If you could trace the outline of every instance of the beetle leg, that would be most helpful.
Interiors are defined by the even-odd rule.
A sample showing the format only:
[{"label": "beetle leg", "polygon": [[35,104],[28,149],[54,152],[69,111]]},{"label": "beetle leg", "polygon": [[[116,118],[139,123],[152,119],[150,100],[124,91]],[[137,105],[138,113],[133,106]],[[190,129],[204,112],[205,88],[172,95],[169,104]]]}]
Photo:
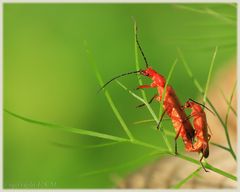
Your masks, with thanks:
[{"label": "beetle leg", "polygon": [[146,88],[152,88],[151,85],[141,85],[137,87],[136,90]]},{"label": "beetle leg", "polygon": [[160,125],[160,124],[167,110],[165,109],[162,114],[158,123],[157,128],[158,130]]},{"label": "beetle leg", "polygon": [[175,154],[177,155],[178,154],[177,149],[177,140],[179,136],[182,129],[182,125],[178,131],[177,136],[176,134],[174,141],[175,139]]},{"label": "beetle leg", "polygon": [[[149,104],[151,104],[154,99],[159,95],[157,94],[155,94],[148,103]],[[136,106],[137,108],[145,106],[147,104],[142,103],[144,104],[137,105],[139,106]]]},{"label": "beetle leg", "polygon": [[205,172],[210,172],[207,170],[206,169],[202,163],[203,157],[204,157],[202,153],[202,157],[200,159],[200,163],[203,168]]}]

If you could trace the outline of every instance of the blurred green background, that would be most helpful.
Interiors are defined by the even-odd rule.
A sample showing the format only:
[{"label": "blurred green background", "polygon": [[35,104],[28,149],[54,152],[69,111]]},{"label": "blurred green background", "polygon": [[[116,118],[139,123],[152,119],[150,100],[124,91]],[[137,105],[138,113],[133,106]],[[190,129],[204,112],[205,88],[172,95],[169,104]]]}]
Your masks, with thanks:
[{"label": "blurred green background", "polygon": [[[210,64],[215,46],[219,46],[213,73],[236,57],[236,4],[24,4],[4,3],[4,10],[4,108],[23,116],[42,121],[124,137],[126,136],[110,107],[103,93],[96,94],[99,85],[92,67],[87,58],[86,49],[86,41],[104,82],[115,76],[135,69],[133,21],[130,16],[134,16],[138,23],[140,40],[146,56],[150,64],[162,75],[167,76],[171,66],[177,55],[176,47],[180,47],[194,74],[201,84],[205,85]],[[105,188],[114,187],[117,178],[121,178],[156,158],[161,157],[145,157],[151,150],[143,147],[123,143],[97,148],[92,146],[110,141],[61,131],[35,124],[31,124],[4,113],[4,188]],[[133,122],[151,118],[147,109],[135,109],[139,102],[113,82],[107,87],[116,105],[133,134],[138,138],[149,143],[164,147],[161,135],[155,129],[155,123],[137,125]],[[170,82],[175,89],[181,101],[185,101],[190,97],[196,99],[198,92],[189,78],[181,62],[178,62]],[[122,83],[132,90],[139,84],[135,75],[119,79]],[[149,98],[153,96],[154,91],[148,90],[147,94]],[[156,101],[153,105],[154,109],[159,109],[159,105]],[[139,57],[142,66],[144,69],[143,57]],[[172,127],[168,126],[168,131],[173,131]],[[150,81],[143,78],[144,82]]]}]

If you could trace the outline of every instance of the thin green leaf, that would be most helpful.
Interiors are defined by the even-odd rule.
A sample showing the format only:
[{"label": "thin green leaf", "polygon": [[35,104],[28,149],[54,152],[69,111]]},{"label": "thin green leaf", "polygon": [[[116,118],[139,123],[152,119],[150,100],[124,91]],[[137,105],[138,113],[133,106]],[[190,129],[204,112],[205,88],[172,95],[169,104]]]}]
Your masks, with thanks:
[{"label": "thin green leaf", "polygon": [[[157,123],[158,123],[158,119],[155,114],[148,102],[147,102],[143,99],[131,91],[127,89],[127,87],[123,85],[123,84],[118,81],[117,82],[123,89],[127,91],[134,97],[145,104],[147,107],[149,111],[153,117],[156,122]],[[163,130],[159,132],[161,133],[164,140],[170,152],[171,151],[172,153],[172,149],[170,144]]]},{"label": "thin green leaf", "polygon": [[[135,124],[140,124],[144,123],[155,122],[155,120],[153,119],[148,119],[150,120],[146,120],[135,122],[133,123]],[[169,136],[175,137],[175,132],[170,131],[166,130],[164,130],[165,134]],[[162,119],[165,120],[172,120],[168,118],[166,119]],[[158,131],[156,129],[151,127],[151,129],[155,129],[153,130]]]},{"label": "thin green leaf", "polygon": [[[116,107],[110,95],[107,90],[104,89],[104,92],[107,99],[116,117],[120,123],[123,129],[127,135],[132,141],[134,138],[132,134],[128,128],[126,124]],[[104,83],[100,74],[94,61],[90,51],[89,49],[85,50],[87,51],[89,59],[89,61],[93,67],[96,75],[99,82],[100,86],[103,86],[104,84]]]},{"label": "thin green leaf", "polygon": [[168,155],[174,154],[168,150],[161,147],[150,144],[143,141],[141,141],[136,139],[134,140],[130,143],[137,145],[143,146],[149,148],[151,148],[156,150],[162,154],[167,154],[165,155],[169,154]]},{"label": "thin green leaf", "polygon": [[211,102],[207,97],[207,101],[209,105],[210,105],[213,110],[213,111],[216,115],[224,129],[224,130],[227,140],[228,145],[230,150],[229,151],[234,159],[235,161],[236,159],[236,155],[234,151],[233,150],[231,143],[230,137],[228,132],[228,128],[226,124],[225,124],[221,118],[221,117]]},{"label": "thin green leaf", "polygon": [[[136,36],[137,34],[137,25],[135,19],[134,22],[134,39],[135,55],[135,59],[136,69],[139,70],[140,68],[138,58],[138,48]],[[143,89],[141,89],[141,94],[142,92],[143,99],[141,98],[142,102],[144,101],[145,104],[148,108],[153,117],[158,124],[158,120],[155,114],[149,104],[148,104],[146,95]],[[172,151],[171,145],[170,144],[163,130],[161,130],[161,133],[166,144],[169,150]],[[138,77],[139,85],[142,85],[142,80],[139,78]],[[135,98],[140,98],[140,97],[136,97],[132,94]],[[127,90],[126,88],[125,90]],[[124,86],[123,87],[124,89]]]},{"label": "thin green leaf", "polygon": [[[145,120],[144,120],[133,122],[133,124],[140,124],[152,122],[156,122],[155,121],[154,119],[147,119]],[[161,120],[166,121],[172,120],[169,118],[164,118]]]},{"label": "thin green leaf", "polygon": [[[134,21],[134,43],[135,59],[135,63],[136,69],[137,71],[141,69],[140,68],[138,56],[138,47],[136,39],[137,29],[137,24],[135,20]],[[145,92],[144,89],[141,89],[141,93],[144,100],[147,101],[147,97]],[[143,84],[141,78],[138,78],[138,82],[140,86],[141,85]]]},{"label": "thin green leaf", "polygon": [[[155,120],[153,119],[148,119],[150,120],[145,120],[134,122],[134,124],[140,124],[144,123],[155,122]],[[164,130],[165,134],[169,136],[175,137],[175,132],[170,131],[166,130]],[[164,118],[166,119],[162,119],[165,120],[172,120],[169,118]],[[152,128],[151,126],[151,129],[155,129],[153,130],[157,131],[156,128]]]},{"label": "thin green leaf", "polygon": [[92,145],[71,145],[58,142],[50,141],[50,143],[58,147],[65,148],[75,149],[79,150],[80,149],[93,149],[105,147],[112,146],[116,144],[119,144],[124,142],[117,141],[104,143]]},{"label": "thin green leaf", "polygon": [[216,143],[212,142],[209,143],[211,144],[218,147],[223,149],[229,152],[230,150],[230,149],[226,147]]},{"label": "thin green leaf", "polygon": [[184,66],[189,76],[192,80],[194,83],[194,84],[200,92],[202,94],[204,94],[204,90],[203,89],[199,83],[194,77],[189,66],[188,65],[185,59],[181,50],[179,49],[181,48],[177,48],[178,53],[180,58],[181,59]]},{"label": "thin green leaf", "polygon": [[[231,174],[221,170],[207,163],[206,163],[205,167],[208,169],[213,171],[228,178],[232,180],[237,181],[237,177]],[[191,158],[192,157],[189,157],[179,153],[176,157],[178,157],[182,159],[186,160],[192,163],[197,164],[199,165],[199,161],[196,160]]]},{"label": "thin green leaf", "polygon": [[145,104],[148,109],[153,117],[156,123],[158,122],[158,119],[155,114],[148,102],[146,101],[142,98],[137,95],[128,89],[128,88],[118,81],[116,81],[120,86],[121,87],[125,90],[129,92],[127,93],[129,93],[134,97],[140,101]]},{"label": "thin green leaf", "polygon": [[207,163],[205,166],[206,168],[218,173],[221,175],[222,175],[232,180],[237,181],[237,177],[224,171],[213,166]]},{"label": "thin green leaf", "polygon": [[236,25],[236,17],[232,16],[233,15],[228,15],[222,14],[210,8],[206,8],[205,10],[207,14],[211,15],[217,18],[225,21],[229,23],[229,24]]},{"label": "thin green leaf", "polygon": [[111,142],[99,144],[91,145],[82,146],[82,148],[87,149],[92,149],[106,147],[111,146],[122,143],[125,143],[127,141],[123,141],[119,142],[121,141],[117,141],[115,142]]},{"label": "thin green leaf", "polygon": [[82,129],[65,126],[49,123],[32,119],[25,117],[21,116],[6,109],[4,109],[4,112],[8,113],[8,114],[13,116],[24,121],[29,122],[27,123],[32,123],[44,126],[54,128],[58,128],[56,129],[64,131],[77,134],[90,136],[99,138],[104,139],[112,140],[120,142],[128,141],[128,139],[123,138],[110,135],[93,131],[86,130]]},{"label": "thin green leaf", "polygon": [[[75,128],[62,126],[35,120],[21,116],[11,112],[8,110],[4,109],[4,113],[5,112],[15,117],[25,121],[29,123],[32,123],[40,125],[49,127],[58,128],[59,130],[63,130],[68,132],[91,136],[100,138],[112,140],[122,142],[128,142],[133,144],[142,146],[156,150],[156,154],[168,155],[175,156],[175,154],[166,150],[164,150],[160,148],[157,146],[146,143],[135,139],[131,141],[131,140],[118,137],[100,133],[91,131],[83,130]],[[206,168],[231,179],[236,181],[236,176],[230,174],[212,166],[208,164],[207,164]],[[196,160],[190,157],[180,154],[179,153],[176,157],[180,158],[193,163],[199,165],[199,162]]]},{"label": "thin green leaf", "polygon": [[225,120],[225,124],[227,125],[228,123],[228,119],[230,111],[230,109],[233,98],[236,88],[237,84],[237,82],[235,82],[233,89],[231,93],[231,96],[230,97],[228,106]]},{"label": "thin green leaf", "polygon": [[206,102],[207,93],[211,77],[212,73],[213,66],[215,62],[216,55],[218,50],[218,48],[216,45],[214,52],[210,66],[209,72],[208,75],[206,84],[205,89],[205,91],[203,97],[203,106]]},{"label": "thin green leaf", "polygon": [[150,157],[155,155],[159,155],[159,151],[154,151],[150,153],[149,153],[138,158],[124,163],[120,165],[118,165],[111,167],[101,169],[87,172],[85,173],[81,173],[83,174],[78,175],[78,177],[83,177],[95,175],[99,174],[106,173],[113,171],[120,170],[128,167],[133,166],[137,164],[143,162],[141,161],[146,161],[146,159]]},{"label": "thin green leaf", "polygon": [[225,95],[222,90],[221,88],[220,91],[225,101],[230,108],[232,112],[233,112],[236,117],[237,117],[237,112],[236,111],[231,105],[227,99]]},{"label": "thin green leaf", "polygon": [[178,189],[186,183],[196,175],[202,168],[203,167],[200,167],[194,171],[188,176],[172,187],[170,188],[177,189]]},{"label": "thin green leaf", "polygon": [[173,6],[175,6],[175,7],[185,10],[193,12],[202,14],[206,14],[214,17],[220,20],[222,20],[231,25],[236,25],[236,21],[235,19],[231,19],[227,16],[217,12],[212,9],[209,8],[201,9],[192,8],[192,7],[184,5],[177,4]]}]

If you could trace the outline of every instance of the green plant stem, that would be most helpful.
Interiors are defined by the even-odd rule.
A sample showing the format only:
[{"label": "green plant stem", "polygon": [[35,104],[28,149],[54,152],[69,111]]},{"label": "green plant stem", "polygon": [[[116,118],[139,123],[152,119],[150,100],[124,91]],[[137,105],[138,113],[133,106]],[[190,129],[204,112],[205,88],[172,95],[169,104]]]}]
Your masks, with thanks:
[{"label": "green plant stem", "polygon": [[[142,88],[141,91],[143,99],[137,96],[136,94],[132,93],[131,93],[134,97],[138,99],[144,103],[146,103],[145,104],[155,120],[158,125],[158,119],[152,109],[148,103],[147,98],[147,97],[144,90]],[[136,69],[139,70],[140,70],[140,67],[138,57],[138,48],[136,36],[137,34],[137,24],[135,20],[134,21],[134,43],[135,57],[135,61]],[[163,138],[166,145],[170,151],[174,151],[173,150],[168,140],[164,131],[162,128],[160,132]],[[120,86],[126,90],[128,89],[124,86],[119,82],[118,82]],[[138,77],[139,85],[142,85],[142,80],[139,78]],[[174,66],[171,68],[174,68],[175,64]],[[173,69],[172,70],[173,72]],[[130,91],[129,92],[130,94]]]},{"label": "green plant stem", "polygon": [[234,93],[236,89],[237,83],[236,81],[235,83],[233,89],[231,93],[231,96],[230,97],[228,106],[225,120],[225,124],[227,125],[228,123],[228,119],[230,111],[230,109],[233,98]]},{"label": "green plant stem", "polygon": [[[206,163],[205,167],[208,169],[213,171],[228,178],[232,180],[237,181],[237,177],[231,174],[221,170],[215,167],[210,165],[211,164]],[[179,154],[176,156],[182,159],[186,160],[195,164],[198,164],[199,166],[199,161],[196,160],[184,155],[180,154]]]},{"label": "green plant stem", "polygon": [[153,152],[146,154],[136,159],[126,162],[123,162],[125,163],[119,165],[119,164],[112,167],[105,168],[97,170],[91,171],[78,175],[77,177],[84,177],[98,174],[105,173],[112,171],[120,170],[130,166],[135,165],[143,160],[144,160],[148,158],[157,154],[159,154],[159,152],[153,151]]},{"label": "green plant stem", "polygon": [[209,8],[201,9],[196,9],[189,6],[182,5],[178,4],[176,4],[175,7],[189,11],[196,12],[194,13],[207,14],[213,16],[220,20],[222,20],[226,22],[231,25],[236,25],[236,21],[235,19],[231,19],[227,16],[219,13]]},{"label": "green plant stem", "polygon": [[214,63],[218,49],[218,48],[216,45],[214,52],[210,66],[210,67],[208,75],[206,84],[205,89],[205,91],[203,97],[203,106],[206,102],[207,93],[211,77],[212,73],[212,71]]},{"label": "green plant stem", "polygon": [[127,142],[125,141],[120,141],[122,142],[118,141],[116,141],[112,142],[104,143],[92,145],[81,146],[82,148],[87,149],[93,149],[105,147],[111,146],[122,143],[123,142]]},{"label": "green plant stem", "polygon": [[174,189],[178,189],[183,185],[186,183],[198,173],[202,168],[203,167],[200,167],[194,171],[188,176],[172,187],[170,188]]},{"label": "green plant stem", "polygon": [[125,122],[121,116],[113,102],[109,93],[107,92],[109,91],[105,91],[105,95],[112,109],[113,110],[115,115],[119,121],[125,132],[132,141],[134,138],[132,134],[128,128]]},{"label": "green plant stem", "polygon": [[24,117],[25,116],[21,116],[6,109],[4,109],[4,113],[5,112],[15,117],[27,122],[37,124],[44,126],[54,128],[58,128],[56,129],[66,131],[68,132],[78,134],[95,137],[103,139],[114,140],[112,141],[124,142],[129,140],[127,139],[102,133],[76,128],[65,126],[49,123],[41,121],[39,121]]},{"label": "green plant stem", "polygon": [[[177,136],[174,134],[176,133],[171,131],[165,130],[164,129],[165,134],[169,136],[173,137]],[[138,124],[150,122],[155,122],[153,118],[152,120],[145,120],[141,122],[142,121],[135,122],[135,124]],[[156,131],[156,129],[152,128],[153,129]],[[168,120],[170,119],[165,119]]]},{"label": "green plant stem", "polygon": [[216,143],[212,142],[209,143],[211,144],[218,147],[223,149],[229,152],[230,152],[230,149],[226,147]]},{"label": "green plant stem", "polygon": [[237,113],[235,109],[233,108],[229,102],[221,89],[220,90],[220,91],[225,101],[232,111],[237,118]]},{"label": "green plant stem", "polygon": [[[126,124],[116,107],[110,95],[107,90],[104,90],[105,95],[116,117],[120,123],[123,129],[127,135],[130,139],[131,140],[135,139],[134,138],[132,134],[128,128]],[[90,51],[91,50],[87,49],[88,57],[89,61],[92,65],[94,69],[96,75],[99,83],[101,87],[102,86],[104,85],[104,83],[100,74],[94,61]]]},{"label": "green plant stem", "polygon": [[[157,152],[163,155],[168,155],[175,156],[177,157],[193,163],[199,165],[199,161],[196,160],[181,154],[176,155],[173,153],[167,150],[162,149],[157,146],[153,145],[147,143],[136,139],[132,140],[114,136],[93,131],[89,131],[76,128],[59,125],[54,124],[40,121],[21,116],[6,109],[4,109],[4,113],[5,112],[12,116],[27,122],[48,127],[58,128],[60,130],[68,132],[77,134],[84,135],[101,138],[104,139],[117,141],[122,142],[128,142],[133,144],[142,146],[156,150],[157,150]],[[206,168],[235,181],[237,180],[236,176],[232,175],[213,166],[207,163]]]},{"label": "green plant stem", "polygon": [[[138,56],[138,48],[136,36],[137,32],[137,25],[135,19],[134,21],[134,43],[135,59],[135,66],[137,71],[141,70],[140,69],[139,61]],[[144,100],[147,102],[147,97],[145,92],[142,88],[141,91],[141,93]],[[142,85],[143,84],[141,79],[139,77],[138,80],[139,85]]]},{"label": "green plant stem", "polygon": [[[123,85],[123,84],[118,81],[117,82],[123,89],[127,91],[134,97],[145,104],[147,107],[149,111],[153,117],[156,123],[158,123],[158,119],[155,114],[148,102],[143,99],[131,91],[127,89],[127,87]],[[165,130],[161,130],[160,132],[162,136],[162,138],[163,138],[166,145],[169,150],[169,151],[173,152],[173,150],[168,140],[164,131]]]},{"label": "green plant stem", "polygon": [[156,123],[158,123],[158,119],[155,114],[148,102],[146,101],[142,98],[137,95],[128,89],[128,88],[118,81],[116,81],[120,86],[121,87],[129,93],[134,97],[146,105],[146,106],[153,117]]},{"label": "green plant stem", "polygon": [[135,139],[134,140],[130,142],[133,144],[140,145],[145,147],[150,148],[157,150],[161,153],[167,154],[171,154],[171,152],[169,152],[169,150],[162,149],[157,146],[149,144],[145,142]]},{"label": "green plant stem", "polygon": [[[227,126],[224,122],[215,108],[211,102],[208,98],[207,96],[206,99],[206,100],[209,105],[210,105],[220,122],[224,129],[225,134],[230,151],[229,151],[233,158],[236,160],[236,156],[233,150],[230,139]],[[199,83],[194,77],[192,72],[185,59],[180,49],[178,48],[177,50],[179,55],[186,70],[189,76],[192,80],[194,84],[201,94],[204,95],[204,91],[200,84]]]},{"label": "green plant stem", "polygon": [[[155,122],[155,120],[153,119],[145,119],[147,120],[142,120],[134,122],[132,123],[135,124],[140,124],[144,123]],[[162,121],[169,121],[172,119],[168,118],[163,118]]]},{"label": "green plant stem", "polygon": [[219,114],[209,99],[207,97],[207,101],[209,105],[210,105],[214,112],[217,116],[220,122],[224,128],[224,130],[226,137],[227,141],[230,151],[229,151],[235,160],[236,160],[236,155],[233,150],[231,143],[230,138],[228,131],[227,125],[225,125]]},{"label": "green plant stem", "polygon": [[205,167],[208,169],[220,174],[221,175],[222,175],[232,180],[237,181],[237,177],[222,170],[212,166],[213,165],[211,165],[207,163],[206,163]]}]

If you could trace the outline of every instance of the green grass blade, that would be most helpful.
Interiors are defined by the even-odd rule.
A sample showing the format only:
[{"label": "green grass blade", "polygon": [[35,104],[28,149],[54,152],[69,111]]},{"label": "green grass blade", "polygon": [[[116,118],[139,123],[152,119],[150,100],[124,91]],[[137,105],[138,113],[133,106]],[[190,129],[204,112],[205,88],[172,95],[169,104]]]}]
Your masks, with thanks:
[{"label": "green grass blade", "polygon": [[114,142],[116,141],[112,142],[104,143],[100,144],[90,145],[82,146],[82,148],[87,149],[92,149],[106,147],[111,146],[122,143],[125,143],[125,141],[120,141],[122,142],[118,141]]},{"label": "green grass blade", "polygon": [[[213,171],[228,178],[232,180],[237,181],[237,177],[231,174],[221,170],[222,169],[219,169],[207,163],[206,163],[205,167],[208,169]],[[176,157],[178,157],[185,160],[198,165],[201,163],[199,161],[192,158],[179,153]]]},{"label": "green grass blade", "polygon": [[[146,123],[155,122],[155,120],[153,119],[145,119],[147,120],[142,120],[134,122],[132,123],[135,124],[141,124]],[[161,120],[166,121],[172,120],[169,118],[164,118]]]},{"label": "green grass blade", "polygon": [[[137,98],[143,102],[148,108],[148,109],[156,122],[158,123],[158,119],[150,106],[147,101],[147,97],[143,89],[141,89],[141,91],[143,99],[139,97],[135,94],[133,94],[130,92],[128,93],[130,93],[136,98]],[[136,69],[139,70],[140,68],[138,57],[138,46],[136,41],[137,27],[136,21],[134,19],[134,41],[135,55],[135,59]],[[166,144],[169,150],[172,151],[171,145],[170,144],[163,130],[161,130],[161,133]],[[139,78],[138,77],[139,85],[142,85],[142,80]],[[173,67],[172,72],[174,68],[176,63],[174,65],[173,63],[172,69]],[[124,88],[126,90],[127,90],[125,86],[121,86],[121,83],[120,86]],[[171,73],[171,70],[170,71]]]},{"label": "green grass blade", "polygon": [[213,166],[207,163],[205,166],[206,168],[218,173],[221,175],[222,175],[232,180],[237,181],[237,177],[224,171]]},{"label": "green grass blade", "polygon": [[121,83],[118,81],[116,81],[119,85],[121,87],[129,93],[134,97],[146,105],[146,106],[153,117],[156,123],[158,122],[158,119],[151,107],[147,101],[146,101],[142,98],[131,91],[125,86]]},{"label": "green grass blade", "polygon": [[[128,128],[126,124],[116,107],[110,95],[107,90],[104,89],[104,93],[106,97],[108,102],[109,102],[110,106],[112,109],[115,115],[122,127],[125,132],[130,139],[133,140],[134,138],[132,134]],[[90,64],[93,66],[96,76],[101,87],[102,86],[104,85],[104,83],[100,74],[95,63],[91,54],[90,50],[87,49],[86,51],[87,51],[89,59]]]},{"label": "green grass blade", "polygon": [[140,124],[152,122],[155,122],[155,120],[153,119],[145,119],[147,120],[142,120],[133,122],[133,124],[137,124],[135,125]]},{"label": "green grass blade", "polygon": [[98,138],[111,140],[121,142],[128,141],[128,139],[123,138],[110,135],[93,131],[86,130],[77,128],[70,127],[54,124],[46,122],[36,120],[32,119],[22,116],[21,116],[6,109],[4,109],[4,112],[8,113],[10,115],[27,122],[30,123],[32,123],[48,127],[52,128],[56,128],[59,130],[60,130],[72,133],[89,136],[96,137]]},{"label": "green grass blade", "polygon": [[228,123],[228,119],[230,111],[230,109],[233,98],[236,88],[237,84],[237,82],[235,82],[233,89],[231,93],[231,96],[230,97],[228,106],[225,120],[225,124],[227,125]]},{"label": "green grass blade", "polygon": [[[159,116],[161,116],[163,112],[163,104],[165,96],[167,85],[168,87],[169,82],[173,72],[178,60],[176,59],[175,59],[173,64],[172,65],[170,70],[165,84],[164,89],[162,96],[161,104],[160,105]],[[161,122],[159,126],[161,129]]]},{"label": "green grass blade", "polygon": [[83,177],[95,175],[99,174],[106,173],[113,171],[119,170],[135,165],[142,162],[143,161],[144,161],[148,158],[152,156],[154,156],[160,153],[158,152],[160,151],[153,151],[153,152],[146,154],[136,159],[126,162],[122,164],[111,167],[101,169],[87,172],[79,175],[76,177]]},{"label": "green grass blade", "polygon": [[[128,142],[136,145],[143,146],[149,148],[157,150],[157,154],[175,156],[174,153],[170,152],[167,150],[162,149],[157,146],[146,143],[135,139],[131,141],[131,140],[106,134],[96,132],[92,131],[83,130],[81,129],[63,126],[45,122],[35,120],[25,117],[19,115],[12,112],[8,110],[4,109],[4,112],[8,113],[8,114],[20,119],[29,123],[32,123],[44,126],[53,128],[57,128],[64,131],[77,134],[91,136],[99,138],[111,140],[121,142]],[[206,168],[220,174],[233,180],[236,181],[236,177],[230,174],[212,166],[208,164],[207,163]],[[198,161],[190,157],[185,156],[179,153],[176,157],[180,158],[199,165]]]},{"label": "green grass blade", "polygon": [[230,15],[225,15],[218,12],[212,9],[208,8],[205,9],[205,10],[208,14],[213,16],[226,22],[233,25],[236,25],[236,18],[234,16]]},{"label": "green grass blade", "polygon": [[216,143],[210,142],[210,144],[211,144],[218,147],[223,149],[227,151],[230,151],[230,149],[226,147]]},{"label": "green grass blade", "polygon": [[[138,56],[138,46],[136,40],[137,28],[137,24],[135,20],[134,21],[134,43],[135,59],[135,64],[136,70],[140,70],[140,68]],[[144,89],[141,89],[141,93],[144,100],[147,101],[147,97],[145,92]],[[139,85],[142,85],[143,84],[141,78],[138,77],[138,81]]]},{"label": "green grass blade", "polygon": [[236,21],[235,19],[231,19],[227,16],[217,12],[212,9],[208,8],[203,9],[199,9],[193,8],[189,6],[176,4],[175,6],[174,4],[175,7],[185,10],[197,13],[209,15],[214,17],[220,20],[224,21],[229,24],[232,25],[236,25]]},{"label": "green grass blade", "polygon": [[227,141],[229,147],[229,151],[233,157],[234,159],[235,160],[236,160],[236,156],[235,152],[234,152],[231,144],[230,137],[228,132],[228,128],[226,124],[225,124],[221,118],[221,117],[211,102],[207,97],[207,101],[209,105],[210,105],[213,110],[213,111],[216,115],[222,125],[223,126]]},{"label": "green grass blade", "polygon": [[[155,120],[153,119],[148,119],[150,120],[146,120],[134,122],[134,124],[139,124],[146,123],[155,122]],[[165,130],[164,129],[165,134],[169,136],[175,137],[176,135],[174,134],[176,133],[171,131]],[[166,119],[162,119],[165,120],[172,120],[168,118]],[[156,132],[156,129],[155,128],[151,128],[154,129]]]},{"label": "green grass blade", "polygon": [[202,168],[203,167],[200,167],[197,169],[188,176],[172,187],[170,188],[174,189],[178,189],[186,183],[196,175]]},{"label": "green grass blade", "polygon": [[[162,154],[173,156],[187,161],[197,165],[200,165],[200,162],[199,161],[187,156],[180,153],[179,152],[176,156],[174,153],[166,151],[164,152],[165,151],[160,151],[161,155]],[[214,172],[224,176],[232,180],[237,181],[237,177],[231,174],[221,170],[207,163],[206,163],[205,167],[210,170],[214,171]],[[150,145],[144,142],[140,141],[139,141],[134,144],[145,146],[145,147],[159,150],[156,146]]]},{"label": "green grass blade", "polygon": [[237,117],[237,112],[236,111],[231,105],[227,99],[225,95],[222,90],[221,88],[220,91],[225,101],[230,108],[232,112],[233,112],[236,117]]},{"label": "green grass blade", "polygon": [[160,152],[162,154],[167,154],[165,155],[170,154],[174,154],[168,150],[165,149],[161,147],[150,144],[143,141],[141,141],[136,139],[132,141],[132,144],[143,146],[148,148],[152,148],[153,149],[158,150],[158,152]]},{"label": "green grass blade", "polygon": [[205,88],[205,91],[203,97],[203,106],[206,102],[207,93],[210,81],[211,75],[212,75],[212,71],[216,56],[218,49],[218,48],[216,45],[214,52],[210,66],[210,67],[207,80]]},{"label": "green grass blade", "polygon": [[78,149],[76,150],[81,149],[93,149],[106,147],[115,145],[117,144],[124,143],[123,141],[119,142],[121,141],[116,141],[104,143],[99,144],[87,145],[71,145],[57,142],[51,141],[50,142],[50,143],[58,147],[65,148]]},{"label": "green grass blade", "polygon": [[201,94],[204,94],[204,90],[203,89],[199,83],[194,77],[189,66],[188,65],[185,59],[181,50],[179,49],[181,48],[177,48],[178,53],[180,58],[181,59],[184,66],[189,76],[192,80],[194,83],[194,84]]},{"label": "green grass blade", "polygon": [[[149,111],[153,117],[156,122],[157,123],[158,123],[158,119],[155,114],[148,102],[143,99],[131,91],[127,89],[127,87],[123,85],[123,84],[118,81],[117,82],[120,86],[121,87],[125,90],[127,91],[134,97],[145,104],[147,107]],[[167,145],[167,146],[169,150],[170,151],[172,152],[173,151],[171,146],[165,134],[164,130],[161,130],[160,133],[161,133],[166,145]]]},{"label": "green grass blade", "polygon": [[[227,126],[224,122],[216,109],[208,98],[207,96],[206,99],[206,100],[208,104],[209,104],[219,120],[221,124],[224,129],[224,130],[228,144],[230,151],[231,154],[236,161],[236,155],[234,151],[233,150],[230,139]],[[204,95],[204,93],[203,89],[199,83],[193,75],[190,68],[187,63],[183,55],[183,54],[179,48],[177,50],[184,66],[189,76],[192,80],[194,84],[201,94]]]},{"label": "green grass blade", "polygon": [[[144,146],[148,148],[157,149],[155,150],[160,150],[160,153],[163,154],[173,156],[187,161],[197,165],[200,165],[200,163],[199,161],[187,156],[180,153],[177,154],[179,155],[176,155],[172,152],[161,150],[156,146],[140,141],[135,141],[137,142],[131,143]],[[237,177],[231,174],[221,170],[207,163],[207,164],[204,166],[210,170],[214,171],[214,172],[224,176],[232,180],[237,181]]]}]

